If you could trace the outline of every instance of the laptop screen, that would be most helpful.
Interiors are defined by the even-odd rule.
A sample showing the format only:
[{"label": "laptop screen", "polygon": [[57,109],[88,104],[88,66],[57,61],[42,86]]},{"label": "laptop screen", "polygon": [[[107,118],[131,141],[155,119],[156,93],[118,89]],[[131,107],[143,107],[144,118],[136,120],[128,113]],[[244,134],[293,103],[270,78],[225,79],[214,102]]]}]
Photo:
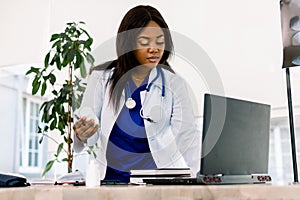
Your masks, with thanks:
[{"label": "laptop screen", "polygon": [[200,174],[207,175],[215,175],[217,174],[230,175],[268,174],[269,135],[270,123],[270,105],[226,97],[209,94],[205,94],[204,101],[204,114],[203,123],[202,146],[202,153]]}]

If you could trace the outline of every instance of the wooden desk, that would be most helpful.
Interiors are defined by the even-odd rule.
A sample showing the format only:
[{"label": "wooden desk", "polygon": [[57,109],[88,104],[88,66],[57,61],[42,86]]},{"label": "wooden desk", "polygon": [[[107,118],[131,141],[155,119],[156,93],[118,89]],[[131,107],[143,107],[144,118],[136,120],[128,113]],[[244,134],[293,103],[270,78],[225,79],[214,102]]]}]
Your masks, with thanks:
[{"label": "wooden desk", "polygon": [[83,186],[33,186],[25,188],[0,188],[0,199],[3,200],[99,200],[97,199],[106,200],[112,200],[116,199],[120,200],[158,200],[162,199],[173,200],[209,200],[220,199],[224,200],[247,199],[263,200],[267,199],[274,200],[281,200],[285,199],[294,200],[300,200],[300,185],[279,186],[265,185],[225,185],[223,186],[103,186],[96,188],[87,188]]}]

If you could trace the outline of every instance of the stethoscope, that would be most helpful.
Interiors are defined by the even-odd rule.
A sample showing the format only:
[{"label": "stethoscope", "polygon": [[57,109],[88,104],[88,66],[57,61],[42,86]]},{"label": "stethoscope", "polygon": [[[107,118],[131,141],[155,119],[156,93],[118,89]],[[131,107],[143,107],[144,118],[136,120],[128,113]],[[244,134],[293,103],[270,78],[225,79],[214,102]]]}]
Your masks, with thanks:
[{"label": "stethoscope", "polygon": [[[147,85],[146,90],[148,92],[149,92],[154,82],[161,76],[162,84],[162,92],[161,96],[164,97],[165,95],[165,77],[163,71],[160,67],[157,67],[157,74],[153,80]],[[131,97],[131,93],[129,84],[126,84],[125,90],[126,100],[125,104],[126,108],[130,110],[134,108],[135,108],[136,104],[135,100]],[[140,116],[144,119],[150,122],[155,122],[149,117],[145,117],[143,114],[143,106],[140,110]]]}]

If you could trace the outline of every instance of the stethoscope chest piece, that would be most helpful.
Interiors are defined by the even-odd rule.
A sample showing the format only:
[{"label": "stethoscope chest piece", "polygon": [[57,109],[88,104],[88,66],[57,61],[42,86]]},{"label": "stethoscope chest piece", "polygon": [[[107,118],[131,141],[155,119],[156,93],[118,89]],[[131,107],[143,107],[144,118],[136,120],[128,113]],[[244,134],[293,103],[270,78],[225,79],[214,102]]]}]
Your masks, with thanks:
[{"label": "stethoscope chest piece", "polygon": [[136,105],[136,103],[134,99],[130,98],[128,98],[125,103],[125,106],[129,109],[133,109]]}]

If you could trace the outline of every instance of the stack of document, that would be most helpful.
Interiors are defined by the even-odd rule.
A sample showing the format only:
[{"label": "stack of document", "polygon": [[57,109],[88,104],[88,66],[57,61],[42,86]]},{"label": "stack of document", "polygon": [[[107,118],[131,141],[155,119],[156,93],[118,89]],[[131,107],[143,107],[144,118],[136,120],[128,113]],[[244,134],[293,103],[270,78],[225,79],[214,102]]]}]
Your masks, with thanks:
[{"label": "stack of document", "polygon": [[142,180],[145,179],[154,179],[159,178],[159,179],[163,178],[170,179],[168,178],[183,177],[191,177],[192,172],[191,172],[190,168],[157,168],[159,169],[155,169],[135,170],[130,170],[130,183],[135,184],[144,184],[146,183]]},{"label": "stack of document", "polygon": [[39,180],[31,180],[30,183],[32,185],[77,185],[75,186],[85,185],[85,177],[80,171],[76,170],[76,171],[69,173],[63,175],[59,177],[55,180],[43,180],[45,179]]}]

